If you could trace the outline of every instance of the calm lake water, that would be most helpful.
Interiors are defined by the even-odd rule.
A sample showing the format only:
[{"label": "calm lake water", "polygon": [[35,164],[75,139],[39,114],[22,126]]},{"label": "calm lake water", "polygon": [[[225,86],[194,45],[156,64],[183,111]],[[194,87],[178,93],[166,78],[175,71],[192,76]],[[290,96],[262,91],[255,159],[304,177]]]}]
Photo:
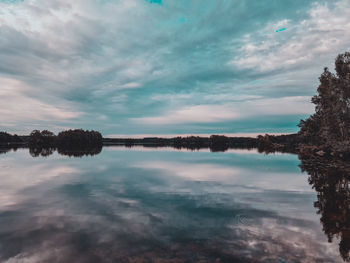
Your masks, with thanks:
[{"label": "calm lake water", "polygon": [[300,172],[298,156],[287,154],[260,154],[253,150],[232,150],[225,152],[212,153],[208,151],[183,151],[167,148],[162,149],[105,147],[99,155],[79,158],[72,158],[55,153],[47,157],[32,158],[26,148],[0,155],[0,262],[231,262],[275,262],[279,263],[302,262],[343,262],[339,252],[339,239],[329,243],[314,205],[318,195],[308,182],[308,174]]}]

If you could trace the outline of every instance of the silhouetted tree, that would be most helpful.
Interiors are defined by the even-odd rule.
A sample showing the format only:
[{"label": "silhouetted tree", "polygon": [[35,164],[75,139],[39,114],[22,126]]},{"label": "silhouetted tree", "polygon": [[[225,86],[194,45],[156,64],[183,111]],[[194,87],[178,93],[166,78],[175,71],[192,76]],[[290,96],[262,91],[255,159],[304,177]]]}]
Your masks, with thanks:
[{"label": "silhouetted tree", "polygon": [[81,129],[77,129],[75,130],[71,130],[60,132],[57,137],[57,146],[60,148],[72,149],[76,148],[80,149],[93,148],[96,146],[102,146],[102,136],[99,132],[95,131],[85,131]]},{"label": "silhouetted tree", "polygon": [[[196,136],[191,136],[187,137],[176,137],[172,139],[171,138],[172,144],[169,145],[176,147],[174,148],[185,148],[193,150],[197,150],[201,148],[208,148],[210,143],[208,138]],[[164,141],[163,143],[162,141],[162,145],[165,145]]]},{"label": "silhouetted tree", "polygon": [[317,90],[319,94],[312,98],[312,101],[315,105],[315,113],[306,120],[302,120],[299,124],[300,130],[299,134],[304,137],[309,144],[320,145],[327,144],[338,145],[341,143],[345,142],[349,143],[350,139],[350,53],[346,51],[346,53],[338,55],[335,62],[336,75],[332,74],[327,68],[325,68],[319,79],[320,83]]},{"label": "silhouetted tree", "polygon": [[54,133],[50,131],[46,130],[41,131],[41,132],[38,130],[34,130],[30,133],[29,140],[29,146],[32,147],[40,148],[45,147],[54,147],[56,143],[56,137]]},{"label": "silhouetted tree", "polygon": [[102,136],[99,132],[95,131],[85,131],[81,129],[77,129],[75,130],[71,130],[60,132],[57,137],[57,145],[59,154],[71,156],[76,157],[81,157],[85,155],[95,155],[100,153],[102,149]]},{"label": "silhouetted tree", "polygon": [[263,135],[265,136],[259,135],[258,138],[258,151],[261,153],[265,152],[266,154],[275,151],[275,148],[273,142],[271,140],[271,136],[267,134]]},{"label": "silhouetted tree", "polygon": [[210,149],[212,152],[225,151],[229,148],[229,138],[225,136],[216,135],[212,135],[211,137],[210,135]]},{"label": "silhouetted tree", "polygon": [[12,135],[6,132],[0,132],[0,144],[17,143],[23,142],[23,141],[20,137],[15,134],[16,135]]},{"label": "silhouetted tree", "polygon": [[135,143],[133,139],[127,138],[129,139],[125,139],[125,146],[128,147],[132,147]]},{"label": "silhouetted tree", "polygon": [[52,132],[45,130],[41,131],[37,130],[32,131],[29,137],[29,151],[32,157],[44,156],[48,156],[52,154],[57,147],[59,153],[64,155],[75,156],[92,155],[97,154],[101,152],[102,146],[102,136],[99,132],[95,131],[85,131],[81,129],[71,130],[60,132],[57,136]]},{"label": "silhouetted tree", "polygon": [[34,130],[30,133],[29,138],[29,145],[41,145],[42,143],[42,139],[41,134],[39,130]]}]

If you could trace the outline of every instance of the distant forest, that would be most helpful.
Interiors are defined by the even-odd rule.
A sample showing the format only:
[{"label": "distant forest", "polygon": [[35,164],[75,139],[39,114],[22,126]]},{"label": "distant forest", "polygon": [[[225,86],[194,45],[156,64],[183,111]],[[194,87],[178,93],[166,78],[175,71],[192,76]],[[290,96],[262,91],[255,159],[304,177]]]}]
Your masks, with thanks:
[{"label": "distant forest", "polygon": [[41,131],[37,130],[33,130],[29,136],[28,143],[30,147],[51,147],[74,148],[81,148],[98,146],[102,145],[102,136],[100,132],[94,131],[87,131],[80,129],[72,130],[63,131],[57,134],[56,136],[53,132],[46,130]]},{"label": "distant forest", "polygon": [[198,150],[204,148],[208,148],[213,152],[227,151],[230,148],[242,148],[246,149],[257,148],[261,152],[283,151],[288,152],[295,152],[295,142],[297,139],[297,134],[275,136],[267,135],[255,138],[245,137],[229,137],[221,135],[213,135],[209,137],[190,136],[186,137],[162,138],[153,137],[140,139],[124,138],[114,139],[116,138],[102,138],[102,135],[96,131],[85,131],[81,129],[62,131],[56,135],[53,132],[46,130],[41,131],[37,130],[32,131],[29,136],[23,136],[11,135],[2,131],[0,138],[0,145],[16,147],[20,146],[25,147],[29,147],[32,156],[47,156],[51,154],[56,150],[60,153],[74,156],[75,152],[78,155],[89,152],[95,154],[101,151],[102,146],[122,145],[127,147],[131,147],[139,145],[146,147],[173,147],[179,149],[183,148],[193,150]]},{"label": "distant forest", "polygon": [[6,147],[14,148],[21,147],[29,147],[30,154],[33,156],[47,156],[52,154],[56,150],[61,154],[72,156],[94,155],[102,151],[102,135],[96,131],[90,131],[79,129],[63,131],[56,135],[53,132],[46,130],[41,131],[37,130],[32,131],[29,136],[24,136],[12,135],[5,132],[0,132],[0,146],[2,146],[4,152]]}]

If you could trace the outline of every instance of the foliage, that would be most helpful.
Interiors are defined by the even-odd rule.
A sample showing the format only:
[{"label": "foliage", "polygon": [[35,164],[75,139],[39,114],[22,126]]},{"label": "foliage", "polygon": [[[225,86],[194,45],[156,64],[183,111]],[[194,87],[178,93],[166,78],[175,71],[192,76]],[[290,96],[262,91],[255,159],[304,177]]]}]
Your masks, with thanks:
[{"label": "foliage", "polygon": [[60,132],[57,137],[57,146],[63,148],[83,148],[81,149],[102,145],[102,136],[99,132],[95,131],[85,131],[81,129],[77,129],[75,130],[71,130]]},{"label": "foliage", "polygon": [[299,134],[310,144],[320,145],[329,143],[349,141],[350,139],[350,53],[346,51],[346,53],[338,55],[335,62],[336,75],[329,72],[328,68],[325,68],[319,79],[320,83],[317,90],[319,94],[312,98],[312,101],[315,105],[315,114],[311,115],[307,120],[301,120],[299,124],[300,130]]},{"label": "foliage", "polygon": [[210,147],[211,151],[215,152],[220,151],[226,151],[229,147],[229,138],[225,136],[213,135],[211,136],[210,137]]},{"label": "foliage", "polygon": [[18,136],[15,134],[16,135],[12,135],[6,132],[0,132],[0,143],[4,144],[5,143],[11,143],[18,142],[22,142],[22,139]]},{"label": "foliage", "polygon": [[102,148],[102,136],[99,132],[95,131],[85,131],[81,129],[71,130],[61,132],[56,136],[54,133],[47,130],[42,131],[36,130],[32,131],[29,137],[29,147],[30,153],[33,157],[42,156],[46,157],[52,154],[57,149],[60,154],[72,156],[78,156],[98,154]]},{"label": "foliage", "polygon": [[54,146],[56,142],[56,138],[55,134],[47,130],[44,130],[40,132],[39,130],[33,130],[30,135],[29,138],[29,144],[30,146],[41,147],[52,147]]}]

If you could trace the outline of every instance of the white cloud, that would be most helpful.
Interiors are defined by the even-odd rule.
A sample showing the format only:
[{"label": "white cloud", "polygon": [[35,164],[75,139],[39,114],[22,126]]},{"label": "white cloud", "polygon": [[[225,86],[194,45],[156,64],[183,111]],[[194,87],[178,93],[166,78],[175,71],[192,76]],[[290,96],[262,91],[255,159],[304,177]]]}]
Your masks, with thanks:
[{"label": "white cloud", "polygon": [[[141,82],[152,76],[153,68],[153,60],[149,58],[149,50],[142,52],[142,42],[152,42],[152,38],[160,33],[156,31],[150,31],[147,35],[148,39],[142,39],[141,31],[152,26],[152,20],[145,20],[141,26],[135,23],[130,23],[130,19],[143,17],[147,16],[147,11],[143,5],[134,0],[123,2],[102,4],[95,1],[51,1],[44,4],[36,1],[28,1],[14,5],[0,3],[1,12],[0,25],[0,48],[9,52],[0,52],[0,57],[7,61],[6,69],[16,72],[23,81],[25,76],[30,76],[31,80],[46,81],[46,92],[51,92],[55,94],[64,94],[76,88],[83,88],[87,94],[96,89],[100,89],[108,91],[129,88],[137,88],[141,86]],[[43,83],[39,83],[38,89],[43,89]],[[157,54],[152,53],[155,59]]]},{"label": "white cloud", "polygon": [[251,117],[268,116],[303,115],[310,114],[314,111],[314,107],[310,102],[310,98],[303,96],[291,96],[293,97],[271,98],[263,98],[231,103],[227,103],[223,105],[214,105],[210,104],[206,105],[198,105],[185,107],[171,111],[161,116],[137,118],[131,119],[135,122],[152,125],[179,124],[190,123],[207,123],[218,122],[241,119]]},{"label": "white cloud", "polygon": [[16,123],[30,120],[31,121],[53,121],[51,120],[59,121],[73,119],[79,117],[82,113],[72,109],[68,106],[63,104],[61,105],[54,105],[47,103],[45,103],[35,98],[28,96],[33,90],[25,84],[20,81],[8,78],[0,77],[1,88],[0,91],[0,114],[2,121],[8,124],[16,124]]},{"label": "white cloud", "polygon": [[[314,4],[309,12],[309,18],[294,25],[288,20],[278,21],[274,24],[270,22],[259,36],[250,35],[245,38],[245,42],[240,50],[243,55],[239,54],[229,63],[241,69],[257,69],[262,72],[285,69],[296,67],[305,70],[305,66],[313,63],[321,70],[324,65],[323,61],[332,62],[337,54],[350,49],[350,2],[347,0],[341,0],[332,7],[326,4]],[[286,27],[286,31],[276,32],[274,30],[282,27]]]},{"label": "white cloud", "polygon": [[137,88],[141,86],[141,84],[136,82],[131,82],[127,83],[123,85],[119,86],[122,88],[127,88],[125,89],[132,88]]},{"label": "white cloud", "polygon": [[247,115],[257,115],[255,116],[264,115],[302,115],[311,114],[314,110],[314,106],[310,102],[310,97],[300,96],[292,96],[294,97],[271,98],[267,98],[250,101],[242,102],[241,108],[245,111]]},{"label": "white cloud", "polygon": [[231,110],[225,105],[196,105],[182,108],[169,112],[165,115],[157,117],[134,118],[133,121],[142,123],[159,125],[166,124],[194,123],[198,123],[217,122],[227,120],[231,120],[239,118],[239,114]]}]

